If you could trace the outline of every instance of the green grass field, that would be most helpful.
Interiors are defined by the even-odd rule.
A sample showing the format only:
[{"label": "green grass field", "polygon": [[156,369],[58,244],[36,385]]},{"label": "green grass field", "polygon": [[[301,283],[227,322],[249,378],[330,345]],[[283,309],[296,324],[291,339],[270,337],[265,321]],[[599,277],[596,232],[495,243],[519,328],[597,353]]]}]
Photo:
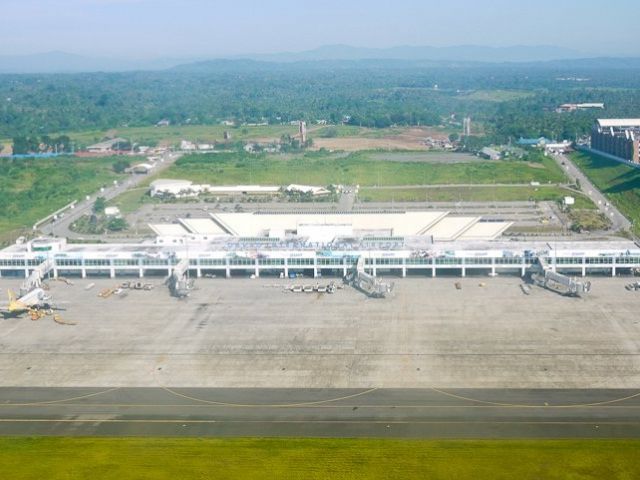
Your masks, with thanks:
[{"label": "green grass field", "polygon": [[535,96],[534,92],[519,90],[477,90],[470,93],[463,93],[458,96],[467,100],[495,102],[503,102],[516,100]]},{"label": "green grass field", "polygon": [[529,441],[445,441],[354,439],[263,439],[57,438],[0,438],[0,469],[4,478],[15,480],[38,479],[57,480],[146,479],[163,480],[281,479],[304,480],[327,479],[456,479],[491,480],[508,479],[531,480],[581,479],[608,480],[640,478],[640,463],[637,458],[640,445],[638,440],[609,441],[605,440]]},{"label": "green grass field", "polygon": [[0,159],[0,233],[12,232],[24,228],[30,229],[35,222],[74,200],[81,200],[85,195],[94,193],[101,187],[120,177],[112,171],[113,158],[102,158],[84,159],[68,157],[60,157],[53,159],[28,159],[22,160]]},{"label": "green grass field", "polygon": [[572,159],[598,188],[615,204],[622,213],[634,223],[634,230],[636,234],[640,234],[640,170],[602,157],[586,153],[581,152],[572,154]]},{"label": "green grass field", "polygon": [[[128,214],[136,211],[145,204],[152,203],[158,203],[155,199],[149,196],[147,186],[142,186],[127,191],[108,202],[108,206],[117,206],[124,215]],[[144,185],[148,185],[148,182],[143,182]]]},{"label": "green grass field", "polygon": [[[322,127],[310,125],[310,136],[314,138],[333,137],[350,137],[373,138],[382,138],[401,134],[412,128],[419,128],[417,127],[406,127],[402,126],[383,128],[373,128],[361,127],[353,125],[331,125]],[[432,126],[430,127],[425,127],[428,131],[448,135],[457,131],[447,126]]]},{"label": "green grass field", "polygon": [[100,141],[106,137],[120,136],[136,143],[143,144],[154,142],[166,141],[172,144],[178,143],[184,139],[196,142],[210,143],[216,141],[223,141],[223,134],[225,130],[231,132],[232,140],[245,140],[261,138],[279,138],[284,134],[295,134],[298,130],[298,126],[283,125],[263,126],[229,127],[221,125],[182,125],[178,126],[158,127],[153,126],[141,127],[122,127],[106,130],[98,130],[79,132],[64,132],[74,141],[81,145],[89,145]]},{"label": "green grass field", "polygon": [[[216,141],[223,141],[224,131],[230,131],[233,140],[240,140],[244,141],[267,138],[278,139],[284,134],[297,134],[299,128],[294,125],[279,125],[230,127],[222,125],[173,125],[166,127],[147,126],[143,127],[120,127],[111,129],[74,132],[61,132],[57,134],[66,134],[79,146],[86,146],[100,141],[108,137],[120,136],[138,144],[156,143],[161,141],[165,141],[171,144],[177,144],[183,139],[198,142],[208,143]],[[326,126],[308,125],[309,134],[311,138],[334,137],[350,137],[379,138],[400,134],[408,127],[384,128],[378,129],[347,125],[332,125]],[[447,134],[453,132],[449,128],[437,127],[431,127],[432,130]],[[7,148],[12,144],[11,139],[0,139],[0,144],[5,144]]]},{"label": "green grass field", "polygon": [[204,183],[223,185],[249,184],[282,185],[293,183],[318,185],[345,184],[368,186],[380,185],[385,186],[400,185],[461,184],[528,183],[532,181],[543,183],[559,183],[565,180],[564,175],[553,161],[548,159],[538,163],[531,163],[515,161],[487,162],[476,160],[466,163],[442,164],[390,161],[371,161],[371,152],[359,152],[343,157],[312,153],[287,159],[275,156],[252,156],[236,153],[185,156],[161,175],[166,178],[179,178]]},{"label": "green grass field", "polygon": [[461,187],[439,188],[412,188],[390,189],[362,188],[359,193],[359,198],[366,202],[388,202],[392,201],[401,202],[451,202],[462,201],[467,202],[538,201],[559,201],[566,196],[573,196],[576,200],[575,209],[595,209],[596,207],[591,200],[587,197],[561,187],[518,187],[500,186],[498,187]]}]

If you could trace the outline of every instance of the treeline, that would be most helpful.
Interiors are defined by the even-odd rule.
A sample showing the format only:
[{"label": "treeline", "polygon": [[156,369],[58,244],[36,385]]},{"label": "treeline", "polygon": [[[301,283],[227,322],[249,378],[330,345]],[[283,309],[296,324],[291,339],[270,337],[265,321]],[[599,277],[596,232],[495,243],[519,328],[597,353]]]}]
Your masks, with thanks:
[{"label": "treeline", "polygon": [[67,153],[72,151],[72,143],[69,137],[65,135],[54,137],[44,135],[40,137],[17,136],[13,138],[13,154],[54,153]]},{"label": "treeline", "polygon": [[[494,116],[488,119],[488,123],[493,126],[494,132],[503,138],[534,137],[543,136],[554,139],[573,139],[589,133],[596,118],[636,118],[640,109],[640,89],[618,90],[581,88],[564,91],[539,92],[533,97],[500,104]],[[606,106],[605,110],[597,109],[584,110],[565,113],[557,113],[554,108],[563,103],[591,103],[594,102],[603,102]]]},{"label": "treeline", "polygon": [[[175,124],[216,124],[223,120],[233,120],[238,123],[263,123],[278,124],[303,119],[311,123],[321,119],[332,124],[346,123],[369,127],[387,127],[393,125],[437,125],[450,121],[459,122],[462,116],[470,115],[485,135],[501,138],[544,135],[559,138],[570,138],[587,132],[593,120],[601,111],[580,112],[558,115],[554,110],[560,103],[597,101],[607,103],[606,116],[636,116],[640,108],[640,76],[636,70],[603,69],[574,71],[565,71],[560,67],[497,65],[490,66],[410,67],[406,65],[359,63],[274,66],[212,62],[199,65],[197,69],[180,69],[161,72],[102,73],[67,75],[0,75],[0,138],[20,137],[19,147],[33,148],[35,143],[24,145],[32,136],[59,132],[153,125],[164,118]],[[511,94],[501,98],[496,92],[505,91]]]}]

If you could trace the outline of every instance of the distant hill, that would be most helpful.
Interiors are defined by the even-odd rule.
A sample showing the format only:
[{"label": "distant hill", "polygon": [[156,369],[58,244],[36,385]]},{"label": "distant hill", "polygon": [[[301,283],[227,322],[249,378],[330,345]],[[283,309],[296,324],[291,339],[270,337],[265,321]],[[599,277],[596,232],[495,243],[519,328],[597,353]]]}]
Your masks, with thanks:
[{"label": "distant hill", "polygon": [[221,59],[187,63],[172,67],[169,71],[189,73],[227,72],[231,73],[254,72],[290,72],[294,70],[305,71],[352,70],[356,69],[379,70],[418,70],[425,69],[456,70],[471,69],[475,70],[500,71],[509,69],[523,71],[529,70],[540,71],[552,71],[569,75],[573,72],[582,71],[586,72],[620,70],[640,70],[640,58],[608,58],[604,57],[527,62],[491,62],[440,60],[407,60],[385,59],[335,60],[306,60],[286,62],[262,61],[247,59]]},{"label": "distant hill", "polygon": [[587,58],[560,60],[556,60],[545,62],[541,62],[531,63],[532,66],[542,66],[566,69],[589,69],[593,70],[600,69],[617,69],[621,70],[632,69],[640,69],[640,57],[598,57],[594,58]]},{"label": "distant hill", "polygon": [[109,58],[94,58],[63,52],[49,52],[29,55],[0,55],[0,73],[70,73],[93,72],[110,72],[144,70],[163,70],[185,62],[185,59],[158,59],[139,61]]},{"label": "distant hill", "polygon": [[640,58],[592,58],[573,50],[550,46],[487,47],[479,46],[423,47],[404,46],[382,49],[378,49],[333,45],[303,52],[260,55],[251,55],[203,60],[184,58],[162,58],[137,61],[113,58],[95,58],[62,52],[52,52],[29,55],[0,55],[0,74],[15,73],[68,73],[146,71],[172,70],[183,72],[231,71],[236,72],[261,70],[270,71],[291,69],[292,65],[301,69],[395,68],[400,69],[423,68],[450,68],[484,66],[518,66],[535,68],[542,67],[562,69],[640,69]]},{"label": "distant hill", "polygon": [[402,46],[387,48],[372,48],[356,47],[345,45],[328,45],[311,50],[300,52],[292,52],[258,55],[245,55],[237,58],[246,58],[263,61],[282,62],[316,61],[321,60],[352,60],[375,59],[416,60],[452,61],[487,62],[491,63],[512,62],[530,62],[562,59],[583,58],[590,55],[569,49],[553,46],[526,46],[492,47],[472,45],[467,45],[444,47],[418,46]]}]

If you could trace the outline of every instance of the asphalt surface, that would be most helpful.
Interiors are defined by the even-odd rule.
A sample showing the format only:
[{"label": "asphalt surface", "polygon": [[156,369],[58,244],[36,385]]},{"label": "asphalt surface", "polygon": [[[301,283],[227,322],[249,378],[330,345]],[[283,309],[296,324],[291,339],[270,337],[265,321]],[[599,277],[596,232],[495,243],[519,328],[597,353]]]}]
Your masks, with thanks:
[{"label": "asphalt surface", "polygon": [[640,438],[640,390],[613,390],[397,389],[193,389],[141,388],[1,388],[0,393],[0,435],[106,436],[247,436],[445,438]]},{"label": "asphalt surface", "polygon": [[[41,232],[47,235],[54,235],[71,239],[80,238],[85,239],[104,240],[104,235],[79,234],[70,229],[71,224],[84,215],[90,213],[97,197],[102,196],[108,201],[113,199],[127,191],[137,188],[139,184],[148,179],[148,175],[130,175],[128,179],[115,185],[107,186],[104,191],[91,195],[89,200],[83,199],[79,200],[74,209],[66,211],[63,217],[55,221],[47,223],[40,228]],[[163,155],[163,162],[159,162],[154,172],[154,175],[170,167],[183,154],[171,152]]]},{"label": "asphalt surface", "polygon": [[553,157],[560,166],[575,184],[575,179],[579,180],[582,191],[594,202],[600,212],[604,215],[611,221],[613,230],[631,230],[631,222],[612,204],[609,201],[600,190],[598,190],[583,172],[565,155],[553,155]]}]

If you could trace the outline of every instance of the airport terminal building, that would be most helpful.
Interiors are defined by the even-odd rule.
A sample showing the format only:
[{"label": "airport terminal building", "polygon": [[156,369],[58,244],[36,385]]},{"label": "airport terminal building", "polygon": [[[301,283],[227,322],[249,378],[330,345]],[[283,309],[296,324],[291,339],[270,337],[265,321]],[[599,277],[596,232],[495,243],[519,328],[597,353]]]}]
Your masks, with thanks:
[{"label": "airport terminal building", "polygon": [[640,268],[640,248],[630,240],[571,242],[512,241],[501,236],[511,222],[486,222],[478,217],[456,217],[444,212],[426,212],[298,213],[211,213],[208,218],[181,219],[178,223],[151,225],[157,237],[131,244],[91,243],[69,243],[63,238],[42,238],[15,244],[0,251],[0,276],[25,278],[36,268],[45,264],[53,276],[77,276],[138,277],[170,275],[179,261],[189,260],[189,273],[192,277],[213,276],[227,278],[241,276],[311,277],[330,276],[343,277],[363,256],[366,271],[376,276],[500,275],[509,274],[523,276],[540,259],[554,271],[576,276],[626,274]]}]

